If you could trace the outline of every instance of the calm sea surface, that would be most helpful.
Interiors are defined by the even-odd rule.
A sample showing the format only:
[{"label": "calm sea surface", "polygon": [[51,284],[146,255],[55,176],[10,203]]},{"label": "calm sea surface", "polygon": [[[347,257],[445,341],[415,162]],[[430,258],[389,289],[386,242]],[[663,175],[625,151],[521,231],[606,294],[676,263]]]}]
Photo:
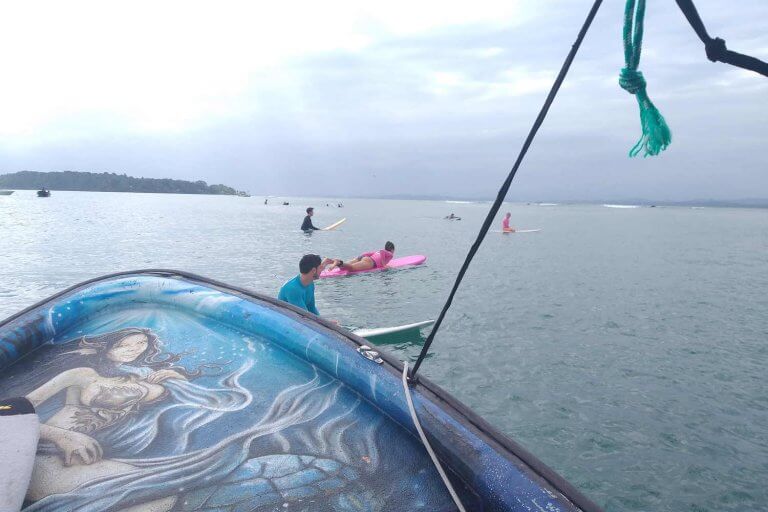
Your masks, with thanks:
[{"label": "calm sea surface", "polygon": [[[545,206],[506,204],[517,228],[542,228],[541,233],[510,235],[490,233],[470,269],[423,372],[526,447],[609,511],[719,511],[768,510],[768,209],[617,208],[598,206]],[[321,282],[316,292],[320,313],[350,327],[382,327],[435,318],[489,205],[407,201],[343,200],[345,208],[327,207],[322,199],[271,199],[268,207],[261,198],[68,192],[54,192],[50,199],[38,199],[32,191],[20,191],[0,198],[0,318],[81,281],[116,271],[146,268],[183,269],[271,295],[297,271],[297,259],[305,253],[348,258],[393,240],[398,255],[425,254],[429,259],[424,267]],[[349,219],[338,231],[303,235],[298,229],[306,206],[316,207],[315,224],[323,227],[345,216]],[[417,338],[387,345],[387,349],[401,358],[415,358],[420,348]],[[442,220],[453,211],[462,221]]]}]

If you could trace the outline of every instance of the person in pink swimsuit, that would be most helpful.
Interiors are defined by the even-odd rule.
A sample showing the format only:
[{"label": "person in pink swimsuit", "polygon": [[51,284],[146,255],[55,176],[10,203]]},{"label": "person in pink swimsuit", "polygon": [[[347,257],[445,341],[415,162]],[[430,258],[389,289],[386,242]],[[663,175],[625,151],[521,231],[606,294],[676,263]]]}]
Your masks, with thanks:
[{"label": "person in pink swimsuit", "polygon": [[380,250],[364,253],[354,259],[345,261],[338,259],[334,259],[332,265],[328,267],[329,271],[337,268],[341,268],[345,270],[352,271],[368,270],[376,268],[384,268],[393,259],[395,248],[393,242],[387,241],[384,248]]},{"label": "person in pink swimsuit", "polygon": [[502,231],[505,233],[514,233],[515,229],[509,225],[511,214],[510,212],[507,212],[502,222]]}]

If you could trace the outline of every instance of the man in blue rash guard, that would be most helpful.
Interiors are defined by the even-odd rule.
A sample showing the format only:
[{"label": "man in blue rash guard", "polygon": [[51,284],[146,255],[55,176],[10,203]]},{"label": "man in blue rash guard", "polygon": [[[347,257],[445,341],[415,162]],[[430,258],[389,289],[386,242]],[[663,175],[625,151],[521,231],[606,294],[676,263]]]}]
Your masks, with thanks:
[{"label": "man in blue rash guard", "polygon": [[320,256],[313,254],[307,254],[301,258],[299,264],[300,274],[285,283],[281,288],[278,295],[278,299],[286,302],[319,316],[315,303],[314,290],[314,280],[318,279],[320,274],[326,265],[332,261],[328,259],[321,260]]}]

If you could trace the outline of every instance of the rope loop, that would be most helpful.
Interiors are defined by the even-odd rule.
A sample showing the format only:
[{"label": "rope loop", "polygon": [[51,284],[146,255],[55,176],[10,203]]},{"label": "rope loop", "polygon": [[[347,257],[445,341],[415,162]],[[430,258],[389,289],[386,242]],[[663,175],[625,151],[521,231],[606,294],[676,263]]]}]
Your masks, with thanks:
[{"label": "rope loop", "polygon": [[706,53],[708,59],[713,62],[722,61],[727,52],[726,44],[724,40],[720,38],[715,38],[707,41],[705,45],[705,49]]},{"label": "rope loop", "polygon": [[635,95],[645,90],[647,85],[642,73],[635,69],[625,67],[621,69],[619,80],[619,83],[622,88],[631,94]]}]

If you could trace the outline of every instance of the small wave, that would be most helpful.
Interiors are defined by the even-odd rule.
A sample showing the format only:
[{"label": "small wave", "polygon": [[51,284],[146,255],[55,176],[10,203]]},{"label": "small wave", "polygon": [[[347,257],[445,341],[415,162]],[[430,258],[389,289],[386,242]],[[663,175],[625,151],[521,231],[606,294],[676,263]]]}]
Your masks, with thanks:
[{"label": "small wave", "polygon": [[445,203],[456,204],[472,204],[472,201],[460,201],[450,200],[446,200]]},{"label": "small wave", "polygon": [[556,206],[559,204],[557,203],[535,203],[536,205],[541,206]]},{"label": "small wave", "polygon": [[631,209],[636,208],[640,208],[640,206],[638,205],[630,205],[610,204],[603,204],[602,206],[610,208]]}]

